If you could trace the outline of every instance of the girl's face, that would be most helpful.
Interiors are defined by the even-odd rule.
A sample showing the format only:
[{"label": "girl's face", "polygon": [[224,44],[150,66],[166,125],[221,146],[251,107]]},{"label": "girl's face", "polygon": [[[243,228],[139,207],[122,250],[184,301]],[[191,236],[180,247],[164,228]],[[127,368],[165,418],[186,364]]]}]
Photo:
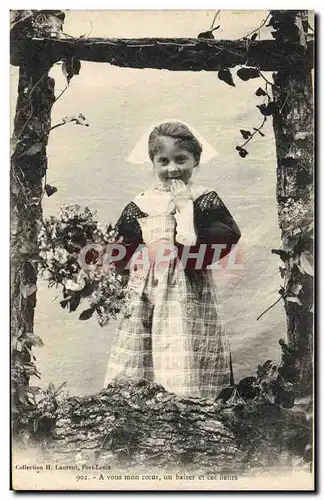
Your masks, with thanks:
[{"label": "girl's face", "polygon": [[161,181],[165,182],[171,179],[177,179],[181,180],[185,183],[187,183],[191,177],[194,169],[197,164],[193,154],[176,143],[178,140],[170,137],[159,137],[159,149],[153,158],[153,162],[156,174]]}]

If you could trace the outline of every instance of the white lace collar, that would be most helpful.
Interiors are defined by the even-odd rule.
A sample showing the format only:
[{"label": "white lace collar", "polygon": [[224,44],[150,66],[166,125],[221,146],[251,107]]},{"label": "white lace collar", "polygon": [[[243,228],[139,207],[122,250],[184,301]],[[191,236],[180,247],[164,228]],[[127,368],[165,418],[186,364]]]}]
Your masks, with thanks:
[{"label": "white lace collar", "polygon": [[[146,213],[150,214],[153,209],[154,212],[154,205],[159,203],[159,196],[167,196],[168,191],[163,187],[163,183],[160,183],[160,187],[157,183],[153,183],[155,184],[149,189],[145,191],[140,193],[133,199],[134,203],[138,206],[140,210]],[[192,197],[193,201],[194,201],[202,195],[213,191],[212,189],[201,186],[197,186],[192,183],[189,183],[189,186],[192,193]]]},{"label": "white lace collar", "polygon": [[[160,179],[156,178],[153,183],[151,189],[156,190],[154,191],[168,192],[170,191],[169,187],[164,183]],[[193,185],[192,181],[188,181],[187,186],[191,188],[192,184]]]}]

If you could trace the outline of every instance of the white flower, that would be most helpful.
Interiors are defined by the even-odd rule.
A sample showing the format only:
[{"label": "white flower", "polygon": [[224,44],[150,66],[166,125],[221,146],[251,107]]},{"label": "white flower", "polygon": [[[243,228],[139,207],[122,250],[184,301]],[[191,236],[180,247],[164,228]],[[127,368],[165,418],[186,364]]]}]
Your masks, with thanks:
[{"label": "white flower", "polygon": [[58,260],[60,264],[65,264],[68,260],[68,256],[69,256],[68,252],[64,249],[63,248],[59,248],[55,250],[55,254],[56,260]]},{"label": "white flower", "polygon": [[91,295],[90,298],[90,304],[93,305],[97,303],[100,299],[100,298],[95,290]]},{"label": "white flower", "polygon": [[54,253],[51,249],[50,251],[47,251],[46,254],[46,258],[49,262],[50,261],[54,259]]},{"label": "white flower", "polygon": [[45,269],[42,273],[42,277],[44,280],[48,280],[52,278],[52,276],[51,272],[47,269]]},{"label": "white flower", "polygon": [[47,245],[45,241],[40,240],[39,247],[42,249],[46,249],[47,247]]},{"label": "white flower", "polygon": [[72,279],[67,280],[66,284],[65,285],[66,288],[73,291],[78,291],[82,290],[85,286],[86,283],[84,278],[79,279],[81,280],[76,281],[70,280]]}]

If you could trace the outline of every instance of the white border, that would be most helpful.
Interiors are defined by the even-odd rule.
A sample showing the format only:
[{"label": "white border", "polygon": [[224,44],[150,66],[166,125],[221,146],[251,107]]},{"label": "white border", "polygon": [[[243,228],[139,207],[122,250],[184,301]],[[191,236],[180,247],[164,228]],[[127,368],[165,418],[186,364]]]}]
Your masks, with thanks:
[{"label": "white border", "polygon": [[[0,261],[2,265],[1,288],[1,311],[2,323],[1,333],[2,337],[1,362],[1,429],[2,433],[1,440],[0,462],[1,466],[0,486],[1,498],[11,497],[14,493],[9,491],[9,431],[10,427],[9,414],[9,400],[8,396],[9,378],[8,362],[9,356],[9,317],[9,292],[8,288],[9,280],[9,240],[8,236],[9,222],[9,126],[9,41],[8,31],[9,21],[9,9],[37,8],[41,9],[48,8],[79,10],[88,9],[101,9],[106,10],[109,5],[109,10],[152,10],[152,1],[137,1],[135,6],[131,1],[121,0],[110,2],[102,0],[94,0],[90,3],[82,0],[75,2],[58,2],[54,7],[53,2],[37,1],[31,2],[18,0],[10,5],[2,4],[0,8],[1,15],[0,19],[2,24],[0,32],[1,40],[2,68],[2,75],[0,81],[1,88],[0,95],[1,99],[2,121],[1,139],[2,145],[0,150],[2,162],[0,188],[1,218],[3,230],[0,251]],[[244,6],[244,10],[281,9],[289,9],[306,8],[305,2],[286,2],[282,0],[272,0],[271,6],[251,0],[246,0],[243,5],[238,1],[230,2],[222,0],[217,2],[209,0],[202,0],[198,2],[189,2],[169,0],[155,0],[153,9],[188,10],[215,9],[232,10],[240,10]],[[319,435],[320,417],[318,413],[317,436],[321,438],[317,445],[320,449],[319,464],[317,464],[318,478],[320,484],[320,468],[323,446],[323,430]],[[319,388],[316,406],[320,407],[324,394],[324,385],[319,373],[317,383]],[[323,204],[318,207],[317,217],[319,224],[318,230],[323,230],[324,221]],[[321,2],[317,1],[308,3],[307,8],[314,9],[317,14],[321,14]],[[322,335],[322,317],[319,317],[317,339]],[[318,202],[324,196],[322,184],[318,188]],[[323,55],[323,36],[318,45],[318,53]],[[318,120],[322,118],[323,107],[319,99]],[[40,493],[28,494],[29,498],[40,498],[46,495]],[[317,278],[319,287],[323,277],[323,268],[321,268]],[[322,159],[318,153],[317,171],[322,168]],[[318,370],[322,363],[322,353],[318,353]],[[320,86],[321,68],[318,68],[318,94]],[[321,142],[322,133],[318,132],[318,148]],[[318,298],[318,310],[321,311],[322,302]],[[167,497],[173,496],[175,494],[166,492]],[[214,492],[218,497],[221,492]],[[111,498],[115,493],[108,493]],[[276,494],[277,498],[284,495]],[[318,174],[317,178],[318,184],[320,179]],[[319,249],[316,257],[319,259]],[[235,493],[231,495],[226,495],[228,499]],[[86,497],[93,496],[89,493]],[[322,242],[318,241],[318,246]],[[319,38],[319,29],[317,34]]]}]

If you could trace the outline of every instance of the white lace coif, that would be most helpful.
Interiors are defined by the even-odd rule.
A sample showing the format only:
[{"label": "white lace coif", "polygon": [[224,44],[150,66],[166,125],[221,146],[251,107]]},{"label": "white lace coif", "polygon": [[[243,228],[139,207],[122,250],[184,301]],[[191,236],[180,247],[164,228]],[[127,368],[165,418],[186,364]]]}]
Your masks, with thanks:
[{"label": "white lace coif", "polygon": [[218,152],[211,146],[197,130],[188,123],[182,120],[178,119],[167,119],[151,125],[148,129],[140,138],[136,145],[127,159],[128,162],[134,164],[142,164],[146,162],[151,162],[151,161],[148,155],[148,142],[149,136],[154,127],[160,124],[168,122],[180,122],[187,126],[195,136],[201,144],[203,149],[200,161],[201,164],[205,164],[209,162],[213,157],[219,156]]}]

